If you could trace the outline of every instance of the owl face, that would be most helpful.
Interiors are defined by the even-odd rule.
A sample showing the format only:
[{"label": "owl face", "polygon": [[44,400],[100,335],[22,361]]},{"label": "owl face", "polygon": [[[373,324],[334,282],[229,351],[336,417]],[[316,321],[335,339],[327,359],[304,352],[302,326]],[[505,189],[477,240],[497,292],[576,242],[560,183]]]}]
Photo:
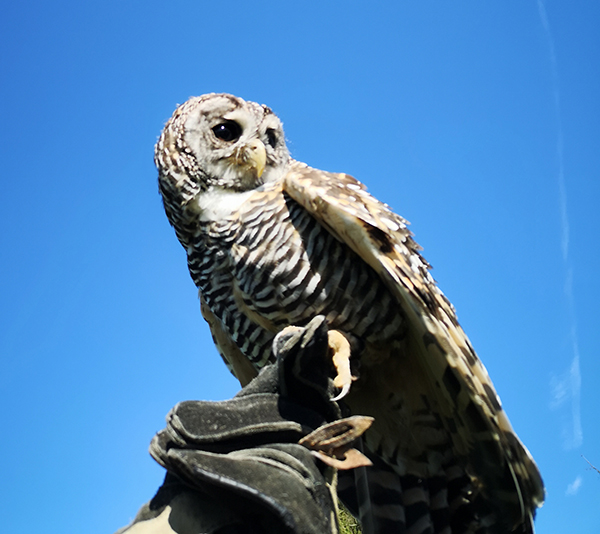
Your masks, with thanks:
[{"label": "owl face", "polygon": [[282,174],[289,159],[289,154],[286,146],[281,122],[268,107],[225,94],[210,94],[191,99],[179,108],[172,120],[174,129],[177,129],[184,146],[177,148],[193,158],[196,172],[191,173],[206,183],[200,184],[202,190],[213,190],[246,191],[257,187],[264,183],[278,179]]}]

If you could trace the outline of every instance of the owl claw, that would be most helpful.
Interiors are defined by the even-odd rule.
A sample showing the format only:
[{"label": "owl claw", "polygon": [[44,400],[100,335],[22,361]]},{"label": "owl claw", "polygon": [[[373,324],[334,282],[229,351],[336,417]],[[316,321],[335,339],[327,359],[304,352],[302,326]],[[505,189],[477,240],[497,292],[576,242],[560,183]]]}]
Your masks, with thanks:
[{"label": "owl claw", "polygon": [[351,348],[348,339],[340,332],[336,330],[332,330],[328,332],[328,343],[333,353],[332,360],[336,370],[337,374],[333,381],[335,387],[341,388],[341,392],[335,397],[330,400],[337,401],[345,397],[350,390],[351,384],[356,378],[352,376],[350,365]]},{"label": "owl claw", "polygon": [[340,393],[334,397],[330,399],[332,402],[336,402],[344,398],[350,390],[351,384],[352,383],[347,383],[342,386],[342,389]]}]

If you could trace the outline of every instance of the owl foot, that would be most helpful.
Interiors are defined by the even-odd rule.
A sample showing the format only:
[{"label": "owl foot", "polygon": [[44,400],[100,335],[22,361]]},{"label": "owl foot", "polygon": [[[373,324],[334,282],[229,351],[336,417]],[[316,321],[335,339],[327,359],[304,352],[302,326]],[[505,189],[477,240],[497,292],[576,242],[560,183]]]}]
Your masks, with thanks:
[{"label": "owl foot", "polygon": [[330,400],[337,401],[345,397],[349,391],[352,383],[357,378],[352,376],[350,364],[351,347],[347,337],[337,330],[330,330],[328,333],[328,340],[329,346],[333,353],[332,360],[337,373],[333,383],[336,388],[341,388],[341,392],[335,397]]}]

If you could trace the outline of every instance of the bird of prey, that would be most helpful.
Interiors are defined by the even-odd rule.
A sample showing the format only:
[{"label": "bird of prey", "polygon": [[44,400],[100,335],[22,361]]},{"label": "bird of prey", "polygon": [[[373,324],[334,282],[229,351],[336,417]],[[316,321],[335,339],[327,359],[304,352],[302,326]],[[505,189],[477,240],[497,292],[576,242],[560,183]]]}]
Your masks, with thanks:
[{"label": "bird of prey", "polygon": [[366,470],[375,518],[373,532],[437,533],[532,533],[535,510],[544,500],[543,482],[531,456],[514,432],[488,374],[458,322],[452,305],[438,288],[405,221],[368,193],[364,185],[349,175],[319,171],[289,157],[281,121],[268,107],[226,94],[209,94],[192,98],[177,108],[156,144],[155,157],[166,214],[187,254],[190,273],[199,291],[202,313],[208,323],[221,356],[243,386],[271,359],[273,338],[288,325],[304,326],[318,314],[326,318],[344,404],[351,413],[375,417],[375,421],[364,437],[365,451],[375,464]]}]

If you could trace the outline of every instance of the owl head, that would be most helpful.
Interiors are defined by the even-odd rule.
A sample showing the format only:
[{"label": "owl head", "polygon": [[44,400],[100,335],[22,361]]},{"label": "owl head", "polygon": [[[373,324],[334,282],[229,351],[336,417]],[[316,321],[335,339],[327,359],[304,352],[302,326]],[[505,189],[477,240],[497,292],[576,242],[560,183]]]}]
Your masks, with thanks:
[{"label": "owl head", "polygon": [[285,142],[282,123],[268,107],[227,94],[213,94],[192,98],[177,108],[165,127],[155,149],[155,162],[159,171],[159,182],[163,196],[182,196],[181,201],[190,200],[190,195],[213,190],[222,190],[236,192],[248,191],[268,182],[277,180],[283,173],[290,157]]}]

